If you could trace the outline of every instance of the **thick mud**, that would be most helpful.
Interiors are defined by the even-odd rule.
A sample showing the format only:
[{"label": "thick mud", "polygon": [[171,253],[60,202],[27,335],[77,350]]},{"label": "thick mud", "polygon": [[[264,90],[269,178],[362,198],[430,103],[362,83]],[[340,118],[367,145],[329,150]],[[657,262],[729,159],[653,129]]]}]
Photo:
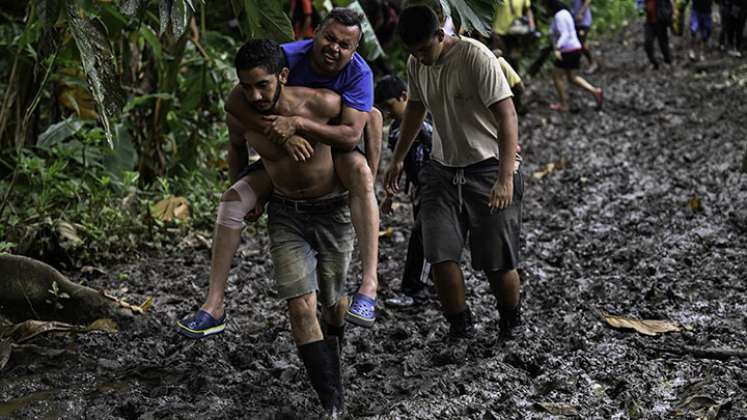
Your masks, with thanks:
[{"label": "thick mud", "polygon": [[[465,266],[469,301],[480,329],[476,339],[455,344],[445,341],[446,325],[435,300],[413,310],[380,306],[378,321],[371,330],[349,328],[343,363],[348,418],[379,419],[540,419],[564,415],[598,419],[747,418],[747,359],[716,360],[689,353],[686,347],[747,349],[747,176],[739,171],[747,142],[747,62],[712,56],[710,65],[683,63],[656,73],[647,70],[637,26],[598,48],[605,68],[588,79],[606,89],[605,110],[595,112],[592,99],[574,91],[575,112],[563,116],[546,108],[556,96],[548,80],[531,80],[530,113],[520,119],[525,177],[522,286],[526,332],[514,341],[497,340],[497,313],[484,276]],[[320,412],[292,342],[283,304],[273,294],[267,234],[261,227],[255,235],[246,234],[232,271],[228,293],[229,329],[224,335],[198,342],[174,334],[174,321],[199,306],[208,286],[209,250],[182,246],[156,255],[128,257],[125,263],[74,276],[86,284],[138,302],[153,295],[155,306],[116,334],[46,335],[14,349],[8,366],[0,372],[0,418],[128,419],[317,418]],[[402,233],[381,239],[381,302],[399,287],[410,217],[405,198],[399,210],[381,223]],[[654,337],[609,328],[600,316],[604,313],[681,322],[692,329]]]}]

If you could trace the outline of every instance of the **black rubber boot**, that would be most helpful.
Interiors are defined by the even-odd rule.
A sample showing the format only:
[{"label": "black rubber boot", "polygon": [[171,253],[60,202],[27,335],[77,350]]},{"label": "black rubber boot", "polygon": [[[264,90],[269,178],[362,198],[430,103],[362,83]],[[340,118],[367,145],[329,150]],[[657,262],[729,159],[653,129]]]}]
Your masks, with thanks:
[{"label": "black rubber boot", "polygon": [[325,339],[328,338],[333,337],[337,339],[338,346],[338,350],[341,355],[342,349],[344,346],[345,340],[344,342],[345,325],[339,326],[334,326],[330,324],[323,320],[322,325],[322,329]]},{"label": "black rubber boot", "polygon": [[331,356],[333,379],[336,389],[334,404],[336,411],[339,415],[342,415],[344,408],[344,388],[342,378],[342,365],[341,361],[342,353],[342,346],[341,337],[337,337],[330,335],[325,341],[330,352]]},{"label": "black rubber boot", "polygon": [[511,307],[498,308],[500,317],[499,322],[499,334],[500,338],[509,340],[515,338],[517,330],[522,326],[521,312],[521,303]]},{"label": "black rubber boot", "polygon": [[327,418],[335,419],[342,414],[343,400],[339,357],[337,338],[329,338],[326,340],[318,341],[298,346],[299,354],[305,366],[313,388],[317,393]]},{"label": "black rubber boot", "polygon": [[476,334],[472,314],[468,307],[463,311],[456,314],[444,314],[450,325],[450,329],[448,334],[450,338],[456,339],[469,338],[473,338]]}]

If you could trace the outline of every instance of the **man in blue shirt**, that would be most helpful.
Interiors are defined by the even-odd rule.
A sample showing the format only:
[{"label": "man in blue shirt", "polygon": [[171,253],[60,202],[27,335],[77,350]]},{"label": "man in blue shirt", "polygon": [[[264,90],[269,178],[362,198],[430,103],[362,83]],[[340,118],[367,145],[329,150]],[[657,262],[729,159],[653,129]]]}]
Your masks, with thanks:
[{"label": "man in blue shirt", "polygon": [[[362,15],[349,9],[335,8],[323,19],[313,40],[298,41],[282,45],[290,71],[288,86],[301,86],[330,89],[341,95],[343,104],[337,124],[324,124],[298,116],[261,115],[251,112],[250,103],[254,98],[247,98],[239,85],[232,90],[226,102],[227,113],[249,129],[265,133],[269,139],[285,148],[286,152],[302,165],[313,153],[313,147],[305,139],[332,145],[336,172],[342,183],[349,191],[352,220],[359,242],[363,274],[362,283],[345,315],[348,321],[365,326],[371,326],[375,319],[374,309],[377,285],[377,267],[379,215],[373,185],[380,155],[383,122],[380,112],[373,108],[373,74],[363,58],[355,52],[362,35],[361,23]],[[239,243],[242,219],[250,212],[257,216],[272,189],[272,184],[261,164],[248,166],[248,149],[230,144],[228,159],[230,179],[235,184],[223,194],[218,211],[211,264],[210,285],[206,301],[196,314],[177,323],[177,331],[194,339],[222,332],[225,327],[224,293],[231,262]],[[343,325],[326,325],[325,330],[331,335],[342,335]],[[365,130],[366,138],[366,156],[355,150]],[[297,132],[304,137],[294,136]]]}]

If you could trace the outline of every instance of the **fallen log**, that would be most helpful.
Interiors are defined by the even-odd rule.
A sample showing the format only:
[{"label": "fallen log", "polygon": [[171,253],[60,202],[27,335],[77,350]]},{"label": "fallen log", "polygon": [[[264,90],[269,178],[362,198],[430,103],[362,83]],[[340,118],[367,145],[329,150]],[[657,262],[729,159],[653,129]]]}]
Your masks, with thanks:
[{"label": "fallen log", "polygon": [[45,263],[26,257],[14,255],[0,255],[0,314],[14,322],[21,322],[29,319],[61,321],[78,324],[87,324],[101,318],[111,318],[121,322],[130,319],[131,315],[113,301],[94,289],[73,283],[58,271]]}]

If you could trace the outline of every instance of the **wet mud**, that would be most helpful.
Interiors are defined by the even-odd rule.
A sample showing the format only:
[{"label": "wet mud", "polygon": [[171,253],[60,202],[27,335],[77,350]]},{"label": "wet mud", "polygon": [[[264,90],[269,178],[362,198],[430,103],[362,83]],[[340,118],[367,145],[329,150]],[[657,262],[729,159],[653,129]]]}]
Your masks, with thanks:
[{"label": "wet mud", "polygon": [[[375,419],[541,419],[565,416],[594,419],[747,418],[747,358],[714,359],[686,352],[685,347],[747,349],[747,175],[740,172],[747,136],[747,62],[717,58],[707,65],[680,64],[657,73],[646,70],[637,26],[598,47],[604,67],[587,79],[605,88],[605,110],[595,112],[592,99],[572,89],[576,111],[564,116],[547,109],[556,96],[548,79],[531,80],[530,113],[520,120],[525,176],[522,283],[525,329],[521,336],[507,343],[497,339],[498,313],[483,274],[472,271],[465,259],[468,300],[478,323],[478,338],[455,343],[445,340],[447,328],[436,300],[415,308],[400,309],[380,305],[378,321],[370,331],[349,326],[343,364],[348,418]],[[123,262],[84,274],[67,273],[85,284],[139,302],[152,295],[156,302],[147,315],[136,317],[117,334],[46,335],[13,349],[10,363],[0,373],[0,418],[128,419],[317,418],[320,413],[292,341],[283,303],[274,297],[266,231],[259,227],[255,235],[246,234],[231,272],[227,306],[229,325],[224,335],[195,342],[173,333],[174,321],[198,307],[208,287],[209,250],[204,247],[178,247],[155,254],[126,257]],[[411,217],[404,196],[398,211],[381,222],[399,233],[381,239],[381,303],[399,287]],[[608,327],[601,317],[606,313],[645,319],[669,319],[689,326],[688,330],[653,337]]]}]

